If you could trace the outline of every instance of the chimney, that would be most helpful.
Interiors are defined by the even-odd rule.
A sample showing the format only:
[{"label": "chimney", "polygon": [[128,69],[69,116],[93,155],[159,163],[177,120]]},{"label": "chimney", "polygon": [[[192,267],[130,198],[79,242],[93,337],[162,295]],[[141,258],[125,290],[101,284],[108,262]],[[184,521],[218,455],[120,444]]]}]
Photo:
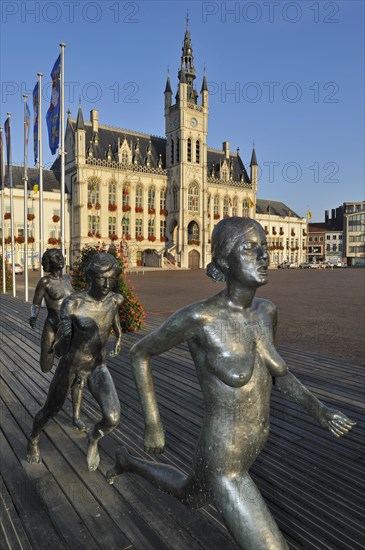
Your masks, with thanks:
[{"label": "chimney", "polygon": [[325,210],[325,223],[328,224],[329,218],[329,211],[327,210]]},{"label": "chimney", "polygon": [[98,133],[98,110],[94,109],[90,111],[90,120],[92,124],[92,129],[93,133]]},{"label": "chimney", "polygon": [[331,212],[331,221],[334,222],[336,217],[335,213],[335,209],[332,209]]},{"label": "chimney", "polygon": [[225,158],[228,159],[229,159],[230,149],[230,143],[228,141],[224,141],[222,147],[225,154]]}]

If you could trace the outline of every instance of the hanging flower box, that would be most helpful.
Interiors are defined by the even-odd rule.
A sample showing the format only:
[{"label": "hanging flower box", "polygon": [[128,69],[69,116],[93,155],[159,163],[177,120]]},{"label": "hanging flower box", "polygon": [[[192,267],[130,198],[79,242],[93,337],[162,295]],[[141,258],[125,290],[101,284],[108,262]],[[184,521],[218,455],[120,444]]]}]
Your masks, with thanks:
[{"label": "hanging flower box", "polygon": [[35,238],[33,236],[29,236],[28,239],[28,244],[34,243],[35,242]]},{"label": "hanging flower box", "polygon": [[273,229],[272,232],[273,235],[277,235],[277,233],[276,229]]},{"label": "hanging flower box", "polygon": [[16,242],[19,244],[24,244],[25,240],[23,236],[17,236],[19,237],[15,237],[14,241],[15,239],[15,243]]},{"label": "hanging flower box", "polygon": [[137,235],[139,236],[136,236],[136,240],[139,242],[143,241],[144,239],[145,238],[141,235]]},{"label": "hanging flower box", "polygon": [[125,212],[127,212],[131,210],[131,206],[129,205],[123,205],[122,207],[122,211]]},{"label": "hanging flower box", "polygon": [[117,209],[117,205],[115,204],[109,203],[108,208],[109,211],[116,211]]},{"label": "hanging flower box", "polygon": [[291,236],[294,237],[295,236],[295,232],[293,228],[291,231]]},{"label": "hanging flower box", "polygon": [[124,239],[127,240],[131,240],[131,235],[128,233],[127,232],[124,236]]},{"label": "hanging flower box", "polygon": [[27,220],[29,221],[33,221],[35,219],[35,215],[33,214],[28,214],[27,216]]},{"label": "hanging flower box", "polygon": [[209,219],[211,216],[211,214],[209,212],[207,216]]},{"label": "hanging flower box", "polygon": [[11,244],[11,237],[9,236],[4,239],[5,244]]},{"label": "hanging flower box", "polygon": [[160,242],[167,242],[167,240],[168,240],[166,236],[161,236],[160,238]]},{"label": "hanging flower box", "polygon": [[94,235],[93,231],[88,231],[88,235],[89,237],[93,237]]},{"label": "hanging flower box", "polygon": [[11,218],[11,213],[9,212],[5,212],[4,217],[5,220],[10,220]]},{"label": "hanging flower box", "polygon": [[303,236],[307,236],[307,233],[304,229],[303,232]]},{"label": "hanging flower box", "polygon": [[143,207],[141,206],[136,206],[135,208],[135,212],[138,213],[142,213],[143,211]]},{"label": "hanging flower box", "polygon": [[188,240],[188,245],[198,245],[196,246],[200,245],[200,240],[195,239],[192,239]]},{"label": "hanging flower box", "polygon": [[161,208],[160,211],[160,215],[167,216],[168,214],[168,210],[163,208]]},{"label": "hanging flower box", "polygon": [[109,236],[109,238],[113,241],[117,240],[118,238],[117,234],[114,233],[110,233]]},{"label": "hanging flower box", "polygon": [[284,246],[283,245],[279,245],[278,249],[282,251],[284,250]]},{"label": "hanging flower box", "polygon": [[220,218],[220,214],[216,214],[218,213],[214,214],[214,216],[213,216],[215,220],[221,219]]},{"label": "hanging flower box", "polygon": [[148,214],[153,215],[151,214],[155,214],[156,210],[155,212],[155,208],[148,208]]},{"label": "hanging flower box", "polygon": [[57,244],[57,238],[53,237],[49,237],[51,238],[48,238],[48,244],[54,245]]},{"label": "hanging flower box", "polygon": [[152,242],[156,241],[156,236],[154,235],[149,235],[148,238],[149,241]]},{"label": "hanging flower box", "polygon": [[60,216],[56,215],[55,214],[52,218],[53,222],[56,223],[60,221]]},{"label": "hanging flower box", "polygon": [[95,235],[96,238],[100,239],[101,237],[101,233],[100,232],[96,232]]},{"label": "hanging flower box", "polygon": [[98,202],[96,203],[95,204],[95,208],[98,210],[102,209],[101,208],[101,204]]},{"label": "hanging flower box", "polygon": [[279,235],[282,236],[284,235],[284,233],[283,229],[280,229]]},{"label": "hanging flower box", "polygon": [[93,205],[93,203],[89,202],[88,201],[87,207],[88,209],[92,209]]}]

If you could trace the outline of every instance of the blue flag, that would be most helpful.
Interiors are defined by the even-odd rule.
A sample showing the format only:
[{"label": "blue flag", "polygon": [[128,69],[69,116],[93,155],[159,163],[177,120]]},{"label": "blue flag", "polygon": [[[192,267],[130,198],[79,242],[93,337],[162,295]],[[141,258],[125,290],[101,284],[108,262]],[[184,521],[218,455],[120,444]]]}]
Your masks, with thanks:
[{"label": "blue flag", "polygon": [[10,118],[8,117],[5,122],[4,125],[5,137],[7,152],[7,172],[8,186],[9,188],[13,187],[12,176],[11,154],[11,145],[10,124]]},{"label": "blue flag", "polygon": [[39,83],[37,82],[34,88],[33,93],[33,100],[34,122],[33,130],[34,142],[34,161],[35,165],[37,165],[38,159],[38,104],[39,102],[38,97],[38,93]]},{"label": "blue flag", "polygon": [[47,112],[46,119],[48,130],[50,151],[51,150],[52,155],[56,153],[59,143],[60,110],[60,83],[61,61],[61,53],[55,63],[51,72],[52,84],[52,91],[50,107]]},{"label": "blue flag", "polygon": [[0,191],[3,190],[4,186],[4,158],[3,143],[2,132],[2,128],[0,128]]}]

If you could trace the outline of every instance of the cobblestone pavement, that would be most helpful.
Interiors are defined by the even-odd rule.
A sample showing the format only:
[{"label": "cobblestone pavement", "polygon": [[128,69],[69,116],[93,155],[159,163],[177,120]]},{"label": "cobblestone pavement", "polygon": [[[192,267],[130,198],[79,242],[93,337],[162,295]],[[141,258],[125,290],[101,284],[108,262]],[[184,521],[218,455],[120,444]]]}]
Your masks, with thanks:
[{"label": "cobblestone pavement", "polygon": [[[270,300],[276,304],[278,309],[278,344],[305,351],[339,359],[356,364],[364,364],[365,304],[365,270],[361,268],[315,270],[269,270],[269,283],[258,291],[257,295]],[[204,270],[178,270],[174,271],[147,271],[138,273],[132,273],[128,276],[147,312],[160,314],[162,319],[180,308],[193,302],[201,300],[223,289],[224,285],[210,280],[205,274]],[[39,276],[38,272],[30,272],[29,276],[30,300]],[[17,276],[17,296],[24,298],[24,276]]]}]

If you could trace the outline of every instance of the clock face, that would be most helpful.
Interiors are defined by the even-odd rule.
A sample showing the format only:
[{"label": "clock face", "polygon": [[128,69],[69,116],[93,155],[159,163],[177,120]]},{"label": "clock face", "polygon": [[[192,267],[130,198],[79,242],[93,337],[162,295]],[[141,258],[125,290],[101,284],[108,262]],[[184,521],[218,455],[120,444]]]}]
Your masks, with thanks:
[{"label": "clock face", "polygon": [[196,118],[192,118],[190,122],[192,127],[196,127],[198,123]]},{"label": "clock face", "polygon": [[176,128],[178,124],[178,119],[176,116],[173,120],[173,127]]}]

